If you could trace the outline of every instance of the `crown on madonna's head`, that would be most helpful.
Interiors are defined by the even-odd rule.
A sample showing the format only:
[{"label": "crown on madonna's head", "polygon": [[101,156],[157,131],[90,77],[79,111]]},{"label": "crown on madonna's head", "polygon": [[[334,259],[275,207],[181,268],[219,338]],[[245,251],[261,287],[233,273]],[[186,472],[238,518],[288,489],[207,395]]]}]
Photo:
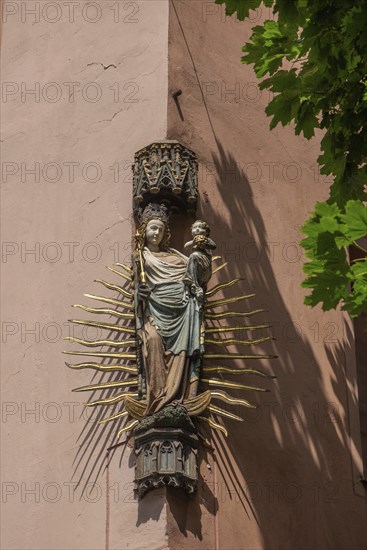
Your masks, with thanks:
[{"label": "crown on madonna's head", "polygon": [[163,204],[153,203],[149,203],[144,209],[139,211],[139,220],[141,224],[144,220],[155,219],[159,219],[166,223],[167,223],[169,219],[169,215],[168,208]]}]

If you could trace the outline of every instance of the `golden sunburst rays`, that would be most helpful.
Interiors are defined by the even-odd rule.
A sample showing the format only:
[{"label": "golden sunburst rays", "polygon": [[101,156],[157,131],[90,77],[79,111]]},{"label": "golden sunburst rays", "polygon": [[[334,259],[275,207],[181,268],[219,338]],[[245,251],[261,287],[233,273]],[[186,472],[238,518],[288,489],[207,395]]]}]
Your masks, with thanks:
[{"label": "golden sunburst rays", "polygon": [[[218,283],[206,292],[205,315],[205,352],[203,357],[202,376],[200,380],[201,391],[210,389],[211,402],[205,412],[197,418],[212,428],[228,435],[227,429],[222,425],[223,421],[231,420],[240,421],[245,420],[241,416],[227,409],[235,406],[238,414],[238,408],[251,409],[258,407],[249,400],[242,398],[242,392],[266,392],[270,390],[260,386],[238,382],[238,377],[242,378],[247,375],[270,379],[275,377],[261,369],[248,367],[247,362],[269,360],[278,357],[271,353],[258,353],[258,346],[266,345],[276,339],[268,332],[272,325],[265,323],[258,323],[244,324],[246,319],[266,310],[247,306],[242,310],[236,311],[233,306],[249,300],[255,297],[254,293],[239,294],[229,298],[208,299],[240,283],[244,278],[237,277],[226,282]],[[218,272],[225,268],[228,263],[224,262],[220,266],[213,270],[213,274]],[[252,346],[257,349],[244,352],[243,348]],[[226,362],[235,360],[235,365],[231,367]],[[218,401],[224,403],[225,409],[217,405]],[[213,364],[212,360],[225,362]]]},{"label": "golden sunburst rays", "polygon": [[244,419],[235,414],[213,405],[208,405],[208,410],[215,414],[235,420],[240,421],[244,421]]},{"label": "golden sunburst rays", "polygon": [[128,387],[134,386],[138,387],[138,380],[136,377],[135,379],[114,381],[110,382],[100,383],[79,387],[74,389],[73,392],[79,392],[96,390],[100,390],[114,388],[120,388],[130,386]]},{"label": "golden sunburst rays", "polygon": [[243,295],[231,298],[211,301],[207,301],[205,305],[205,309],[207,310],[211,309],[228,304],[230,304],[238,302],[238,301],[251,298],[255,296],[256,295],[252,293],[252,294]]},{"label": "golden sunburst rays", "polygon": [[219,391],[211,391],[211,397],[212,399],[216,399],[225,403],[232,405],[241,406],[252,409],[257,408],[257,406],[242,398],[238,398],[232,397],[228,394],[221,390],[217,390]]},{"label": "golden sunburst rays", "polygon": [[122,392],[112,396],[113,397],[109,397],[84,403],[84,406],[89,407],[93,407],[101,405],[105,405],[110,406],[115,405],[121,401],[128,397],[132,397],[134,398],[138,397],[139,394],[136,392]]},{"label": "golden sunburst rays", "polygon": [[265,388],[255,386],[251,386],[225,380],[221,379],[214,379],[202,378],[201,383],[205,386],[214,386],[226,388],[237,389],[243,389],[256,391],[265,392],[270,391]]},{"label": "golden sunburst rays", "polygon": [[259,325],[237,326],[215,327],[207,327],[205,331],[207,334],[214,333],[219,333],[237,331],[250,331],[268,328],[271,328],[271,325],[266,324],[263,324]]},{"label": "golden sunburst rays", "polygon": [[225,373],[238,375],[251,374],[257,375],[266,378],[275,378],[274,376],[262,371],[256,369],[240,368],[231,368],[224,366],[214,366],[212,367],[203,367],[202,372],[205,374],[225,372]]},{"label": "golden sunburst rays", "polygon": [[114,264],[124,269],[130,276],[130,280],[132,280],[133,276],[133,271],[132,267],[129,266],[123,263],[117,262]]},{"label": "golden sunburst rays", "polygon": [[260,339],[242,340],[233,338],[231,339],[217,340],[219,339],[206,339],[206,344],[213,344],[222,346],[238,344],[247,345],[253,345],[261,343],[272,340],[274,340],[274,338],[270,336],[266,336],[268,337],[258,338]]},{"label": "golden sunburst rays", "polygon": [[206,319],[211,320],[220,320],[228,318],[237,317],[249,317],[259,313],[261,313],[265,311],[264,309],[256,309],[254,310],[247,311],[245,312],[241,312],[229,311],[217,313],[206,313]]},{"label": "golden sunburst rays", "polygon": [[209,425],[209,426],[222,432],[226,437],[228,436],[228,432],[225,427],[206,416],[198,416],[197,419],[204,422]]},{"label": "golden sunburst rays", "polygon": [[279,356],[273,355],[265,355],[256,354],[252,355],[248,354],[224,353],[220,354],[218,353],[205,353],[204,358],[205,359],[246,359],[250,360],[267,359],[274,359],[278,357]]},{"label": "golden sunburst rays", "polygon": [[92,308],[82,305],[78,304],[74,304],[72,307],[78,308],[90,313],[98,314],[102,314],[114,316],[118,317],[122,319],[134,319],[134,314],[132,313],[123,313],[116,310],[105,308]]},{"label": "golden sunburst rays", "polygon": [[123,359],[136,359],[136,354],[134,353],[128,353],[100,352],[96,352],[80,351],[77,350],[73,351],[64,351],[63,353],[68,355],[83,356],[102,358]]},{"label": "golden sunburst rays", "polygon": [[220,271],[228,265],[228,262],[224,262],[224,263],[212,270],[212,274],[214,274]]},{"label": "golden sunburst rays", "polygon": [[90,294],[84,294],[85,297],[102,302],[113,305],[120,306],[127,310],[132,311],[134,310],[134,305],[131,303],[126,302],[121,300],[114,299],[102,296],[98,296]]},{"label": "golden sunburst rays", "polygon": [[[76,388],[74,392],[93,392],[89,401],[83,405],[87,407],[106,407],[109,411],[99,423],[104,426],[117,422],[124,422],[123,426],[117,433],[118,437],[132,430],[140,421],[125,408],[125,400],[131,397],[133,401],[139,398],[140,376],[136,363],[137,345],[134,323],[133,284],[133,271],[128,265],[117,263],[112,267],[108,267],[109,271],[118,276],[122,282],[117,283],[98,278],[94,281],[108,290],[116,294],[112,297],[89,293],[84,295],[87,299],[104,303],[105,307],[98,308],[87,305],[76,304],[74,307],[96,316],[107,316],[107,320],[71,319],[70,323],[81,330],[94,329],[99,332],[96,338],[70,336],[65,339],[86,349],[66,351],[68,355],[87,357],[83,362],[73,364],[67,363],[68,367],[75,370],[91,369],[102,375],[100,381]],[[244,311],[235,311],[232,307],[253,298],[255,294],[242,294],[228,298],[208,299],[235,286],[244,279],[237,277],[226,282],[217,284],[207,291],[205,308],[206,334],[200,391],[210,395],[205,409],[198,407],[194,417],[199,420],[198,429],[203,441],[207,443],[207,439],[200,432],[200,425],[206,425],[227,435],[227,430],[222,424],[223,420],[243,421],[241,415],[226,409],[230,407],[243,408],[257,408],[254,403],[236,394],[244,392],[264,392],[269,390],[255,385],[237,382],[239,376],[251,375],[263,378],[274,378],[261,369],[248,367],[246,361],[273,359],[277,356],[267,353],[256,353],[252,351],[241,351],[242,347],[260,346],[274,340],[272,336],[263,332],[270,329],[271,325],[264,323],[253,323],[246,325],[246,319],[265,310],[246,306]],[[212,271],[217,274],[228,265],[219,256],[212,259],[223,261]],[[226,364],[227,360],[233,360],[237,363],[233,368]],[[216,404],[222,402],[226,408]]]},{"label": "golden sunburst rays", "polygon": [[129,346],[136,347],[136,340],[126,340],[120,341],[108,340],[86,341],[78,338],[70,337],[66,337],[65,340],[82,345],[82,346],[91,347],[105,346],[112,347],[116,348]]},{"label": "golden sunburst rays", "polygon": [[[103,315],[107,319],[102,321],[90,319],[70,319],[69,321],[73,327],[82,331],[82,337],[69,336],[64,339],[87,349],[78,349],[62,352],[68,355],[88,357],[84,362],[72,364],[65,363],[70,369],[79,370],[89,369],[102,375],[98,382],[76,388],[73,392],[92,392],[89,401],[83,405],[89,407],[107,407],[120,409],[98,423],[103,425],[115,421],[124,422],[127,418],[127,422],[118,433],[118,437],[133,428],[136,424],[128,421],[129,413],[124,408],[124,397],[138,397],[139,376],[136,361],[136,336],[133,298],[134,294],[133,285],[133,271],[128,265],[117,263],[112,267],[106,268],[123,279],[122,283],[111,282],[104,279],[97,279],[94,281],[115,295],[111,297],[88,293],[83,295],[88,299],[108,304],[108,307],[97,308],[79,304],[73,306],[88,313],[98,316]],[[94,339],[90,339],[88,330],[99,335]]]},{"label": "golden sunburst rays", "polygon": [[[128,273],[128,274],[115,269],[115,268],[108,266],[107,265],[107,269],[114,273],[118,275],[127,281],[131,282],[133,280],[133,276],[132,273]],[[115,264],[122,267],[123,264]]]},{"label": "golden sunburst rays", "polygon": [[117,439],[118,438],[124,433],[128,432],[132,430],[137,426],[139,422],[138,420],[134,420],[129,424],[124,427],[118,431],[117,435]]},{"label": "golden sunburst rays", "polygon": [[113,332],[123,332],[131,334],[135,334],[135,329],[127,326],[121,326],[112,324],[104,323],[100,323],[93,321],[89,321],[72,319],[68,321],[74,324],[86,326],[96,328],[104,329]]},{"label": "golden sunburst rays", "polygon": [[124,365],[113,365],[93,363],[85,362],[87,363],[82,363],[71,365],[73,364],[65,363],[69,368],[77,370],[90,369],[97,370],[103,372],[119,372],[117,371],[125,372],[131,374],[137,374],[138,372],[137,367],[131,367]]},{"label": "golden sunburst rays", "polygon": [[102,284],[105,288],[118,292],[127,298],[133,299],[133,293],[128,291],[121,287],[121,286],[110,283],[102,279],[95,279],[95,282]]},{"label": "golden sunburst rays", "polygon": [[229,288],[235,284],[236,284],[242,280],[244,280],[241,278],[236,278],[232,280],[225,283],[218,284],[206,292],[206,298],[209,298],[213,296],[222,289]]},{"label": "golden sunburst rays", "polygon": [[99,424],[105,424],[119,419],[125,417],[129,415],[128,411],[124,411],[115,414],[109,417],[105,418],[100,421],[99,420]]}]

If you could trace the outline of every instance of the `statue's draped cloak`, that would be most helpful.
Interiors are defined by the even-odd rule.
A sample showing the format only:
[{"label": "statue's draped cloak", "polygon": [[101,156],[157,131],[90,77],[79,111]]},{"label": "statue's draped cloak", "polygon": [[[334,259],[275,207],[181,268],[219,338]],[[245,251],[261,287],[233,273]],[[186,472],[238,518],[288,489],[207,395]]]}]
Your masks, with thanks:
[{"label": "statue's draped cloak", "polygon": [[172,401],[177,401],[181,402],[188,397],[191,382],[197,378],[198,374],[200,342],[201,311],[195,297],[188,292],[183,281],[186,273],[188,258],[173,248],[164,252],[152,253],[146,246],[143,250],[144,266],[148,285],[151,291],[143,311],[138,318],[138,334],[142,341],[144,364],[147,380],[147,415],[156,412]]}]

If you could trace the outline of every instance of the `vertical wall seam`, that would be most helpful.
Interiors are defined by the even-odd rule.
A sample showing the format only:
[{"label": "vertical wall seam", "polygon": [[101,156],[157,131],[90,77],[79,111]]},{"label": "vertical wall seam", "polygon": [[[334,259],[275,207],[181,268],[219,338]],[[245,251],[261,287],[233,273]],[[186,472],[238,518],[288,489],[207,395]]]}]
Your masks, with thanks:
[{"label": "vertical wall seam", "polygon": [[109,451],[107,451],[106,456],[106,503],[105,536],[105,550],[109,550],[110,520],[110,509],[109,478]]}]

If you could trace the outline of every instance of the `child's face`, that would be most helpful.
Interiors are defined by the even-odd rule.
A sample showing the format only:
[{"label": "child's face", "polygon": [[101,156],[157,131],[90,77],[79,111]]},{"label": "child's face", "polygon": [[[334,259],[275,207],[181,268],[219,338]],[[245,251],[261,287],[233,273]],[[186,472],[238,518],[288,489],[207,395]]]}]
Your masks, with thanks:
[{"label": "child's face", "polygon": [[205,227],[202,223],[198,222],[196,222],[192,225],[192,229],[191,230],[194,237],[198,235],[206,235],[206,231]]}]

